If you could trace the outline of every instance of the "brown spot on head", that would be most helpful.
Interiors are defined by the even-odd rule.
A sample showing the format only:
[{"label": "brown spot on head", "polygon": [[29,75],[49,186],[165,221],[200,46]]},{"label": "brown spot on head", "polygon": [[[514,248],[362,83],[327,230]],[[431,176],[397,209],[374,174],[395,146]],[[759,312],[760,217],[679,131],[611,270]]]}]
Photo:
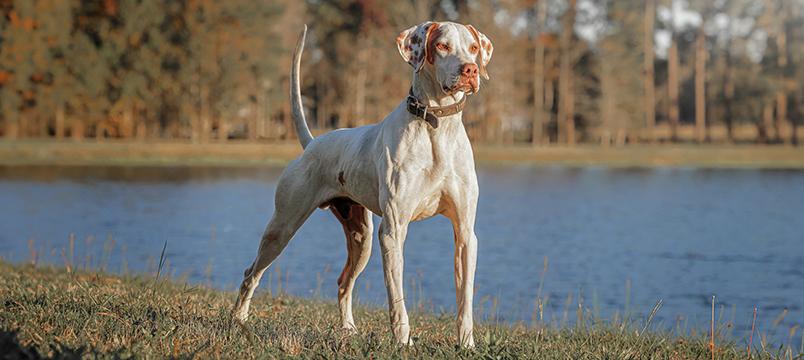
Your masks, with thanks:
[{"label": "brown spot on head", "polygon": [[433,64],[435,60],[435,48],[436,42],[442,33],[442,32],[439,28],[439,23],[434,23],[430,25],[427,31],[426,39],[425,52],[425,57],[428,63]]},{"label": "brown spot on head", "polygon": [[[473,37],[476,43],[479,43],[487,52],[491,52],[490,47],[491,46],[490,42],[486,42],[485,40],[482,40],[479,33],[472,25],[466,24],[465,26],[470,33]],[[479,65],[479,69],[480,75],[484,77],[484,78],[488,78],[487,72],[485,66],[487,59],[484,59],[484,54],[480,52],[478,61]]]}]

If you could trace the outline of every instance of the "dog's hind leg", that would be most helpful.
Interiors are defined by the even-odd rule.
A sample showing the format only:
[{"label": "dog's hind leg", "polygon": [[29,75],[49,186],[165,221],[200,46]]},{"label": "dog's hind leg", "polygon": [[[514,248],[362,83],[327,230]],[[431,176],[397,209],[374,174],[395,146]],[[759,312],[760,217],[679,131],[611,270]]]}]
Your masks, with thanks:
[{"label": "dog's hind leg", "polygon": [[276,197],[276,207],[273,215],[262,236],[257,255],[253,263],[245,272],[243,281],[239,290],[239,295],[232,312],[236,319],[243,322],[247,319],[250,302],[254,292],[263,274],[284,249],[298,229],[317,207],[319,194],[314,187],[308,184],[305,177],[297,174],[302,172],[290,171],[287,177],[281,178],[277,187]]},{"label": "dog's hind leg", "polygon": [[342,225],[346,236],[346,242],[348,254],[347,260],[342,272],[338,279],[338,300],[342,325],[344,330],[357,331],[352,314],[352,296],[355,280],[365,268],[371,253],[371,249],[373,226],[371,213],[364,207],[348,199],[334,199],[331,204],[331,209]]}]

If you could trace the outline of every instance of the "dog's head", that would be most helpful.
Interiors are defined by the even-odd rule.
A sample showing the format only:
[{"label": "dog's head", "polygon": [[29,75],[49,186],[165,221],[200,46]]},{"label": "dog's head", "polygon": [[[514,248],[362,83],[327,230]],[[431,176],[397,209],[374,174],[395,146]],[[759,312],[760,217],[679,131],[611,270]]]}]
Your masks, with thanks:
[{"label": "dog's head", "polygon": [[412,66],[417,74],[422,71],[427,71],[445,94],[451,95],[457,92],[478,93],[480,86],[480,76],[489,80],[486,67],[493,53],[493,45],[486,35],[478,31],[471,25],[466,25],[449,22],[426,22],[401,32],[397,39],[398,48],[402,58]]}]

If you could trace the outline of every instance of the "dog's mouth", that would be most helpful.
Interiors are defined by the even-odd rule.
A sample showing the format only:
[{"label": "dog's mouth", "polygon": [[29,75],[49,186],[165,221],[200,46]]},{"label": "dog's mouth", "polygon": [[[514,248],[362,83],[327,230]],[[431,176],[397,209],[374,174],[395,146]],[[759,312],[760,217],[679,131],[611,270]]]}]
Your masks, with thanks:
[{"label": "dog's mouth", "polygon": [[458,76],[451,86],[447,85],[442,85],[442,89],[446,94],[452,95],[460,91],[462,91],[468,94],[473,94],[479,92],[479,80],[477,77],[471,78],[462,77]]}]

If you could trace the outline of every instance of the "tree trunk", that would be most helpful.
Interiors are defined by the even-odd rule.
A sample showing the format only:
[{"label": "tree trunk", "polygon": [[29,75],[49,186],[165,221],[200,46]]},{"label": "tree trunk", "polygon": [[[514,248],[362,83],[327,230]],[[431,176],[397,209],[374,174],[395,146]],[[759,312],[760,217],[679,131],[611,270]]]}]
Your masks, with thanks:
[{"label": "tree trunk", "polygon": [[123,116],[122,120],[121,129],[121,136],[126,139],[132,138],[134,131],[134,117],[135,109],[133,105],[129,105],[124,108],[122,116]]},{"label": "tree trunk", "polygon": [[136,130],[136,135],[137,141],[142,142],[146,141],[147,135],[147,125],[145,121],[145,120],[140,119],[137,123]]},{"label": "tree trunk", "polygon": [[4,128],[5,136],[8,139],[17,139],[19,136],[19,125],[17,121],[13,120],[6,119],[5,130]]},{"label": "tree trunk", "polygon": [[545,66],[544,61],[545,53],[544,44],[540,38],[545,29],[547,6],[547,0],[539,0],[537,14],[537,23],[538,31],[535,37],[535,51],[533,89],[533,96],[534,110],[532,128],[532,144],[537,145],[541,143],[543,135],[543,128],[545,120],[544,101],[544,72]]},{"label": "tree trunk", "polygon": [[29,136],[29,128],[30,120],[29,115],[26,110],[21,110],[19,117],[18,124],[17,137],[24,138]]},{"label": "tree trunk", "polygon": [[218,141],[222,142],[226,142],[228,140],[229,130],[229,122],[227,118],[225,117],[221,117],[218,122]]},{"label": "tree trunk", "polygon": [[734,84],[734,69],[731,62],[732,62],[729,50],[726,50],[725,58],[724,81],[723,89],[724,101],[723,105],[724,107],[724,121],[727,131],[727,139],[730,143],[734,141],[733,124],[733,102],[735,89]]},{"label": "tree trunk", "polygon": [[649,142],[655,142],[655,114],[654,59],[654,31],[655,9],[655,0],[645,0],[645,7],[644,34],[643,50],[644,54],[644,85],[645,95],[644,99],[645,115],[645,123],[648,133]]},{"label": "tree trunk", "polygon": [[801,106],[800,104],[804,103],[804,98],[801,92],[797,92],[795,95],[791,95],[791,99],[795,102],[795,106],[793,106],[791,116],[791,143],[797,147],[799,143],[798,132],[798,126],[800,122],[801,116]]},{"label": "tree trunk", "polygon": [[255,105],[252,105],[253,110],[252,115],[248,118],[247,131],[248,140],[252,141],[252,142],[256,141],[258,133],[257,130],[258,119],[259,115],[258,116],[259,111],[257,109],[259,106],[259,104]]},{"label": "tree trunk", "polygon": [[679,73],[679,64],[677,39],[675,38],[675,34],[672,34],[670,47],[668,53],[668,95],[669,99],[668,106],[668,117],[671,134],[671,141],[676,142],[678,139],[679,113]]},{"label": "tree trunk", "polygon": [[572,94],[572,61],[571,57],[572,43],[572,37],[574,32],[574,28],[576,8],[576,0],[569,0],[569,6],[563,15],[562,24],[562,32],[560,36],[560,48],[561,52],[560,57],[559,98],[560,104],[558,118],[558,126],[559,140],[569,145],[574,145],[574,118],[572,102],[574,101]]},{"label": "tree trunk", "polygon": [[[284,128],[283,140],[291,140],[295,138],[296,132],[293,123],[291,112],[290,101],[282,101],[282,116]],[[289,94],[290,85],[289,80],[285,80],[287,81],[283,81],[283,89],[285,94]],[[301,110],[304,111],[304,109]]]},{"label": "tree trunk", "polygon": [[773,101],[769,100],[766,100],[763,105],[762,120],[762,124],[761,129],[759,133],[759,141],[762,142],[767,143],[771,140],[770,131],[773,127]]},{"label": "tree trunk", "polygon": [[83,140],[85,133],[85,127],[84,120],[80,119],[74,119],[71,122],[71,138],[75,141],[79,142]]},{"label": "tree trunk", "polygon": [[358,62],[357,73],[355,77],[355,118],[354,125],[359,126],[363,125],[365,118],[366,91],[368,54],[368,42],[363,35],[359,35],[357,60]]},{"label": "tree trunk", "polygon": [[[555,91],[556,86],[554,76],[550,74],[553,73],[556,65],[556,55],[555,51],[547,51],[545,58],[545,67],[546,73],[544,87],[545,120],[546,122],[545,126],[554,122],[557,122],[553,112],[555,100]],[[551,133],[544,137],[549,141]],[[556,142],[560,142],[560,140],[556,135]]]},{"label": "tree trunk", "polygon": [[789,137],[782,137],[789,132],[788,120],[787,119],[787,98],[784,90],[779,90],[776,94],[776,140],[781,142],[788,143],[790,139]]},{"label": "tree trunk", "polygon": [[602,122],[602,132],[600,138],[601,145],[606,146],[611,145],[612,139],[614,132],[614,120],[613,113],[614,105],[613,88],[612,70],[610,54],[604,52],[601,56],[601,71],[600,76],[601,92],[600,103]]},{"label": "tree trunk", "polygon": [[204,143],[210,139],[211,127],[210,115],[209,96],[209,87],[206,85],[200,85],[200,109],[199,113],[200,119],[200,142]]},{"label": "tree trunk", "polygon": [[567,126],[566,124],[567,136],[567,145],[574,146],[576,141],[575,126],[574,118],[575,112],[575,100],[574,75],[571,69],[569,73],[568,84],[568,92],[566,97],[567,101],[565,104],[567,107],[566,114],[566,118]]},{"label": "tree trunk", "polygon": [[790,127],[788,122],[787,113],[787,99],[786,88],[787,80],[785,76],[785,72],[787,65],[787,44],[786,33],[784,24],[782,24],[782,29],[776,37],[777,48],[779,53],[777,61],[778,61],[780,89],[776,92],[776,101],[777,107],[776,111],[777,131],[777,140],[781,140],[785,143],[792,141],[792,136],[786,137],[782,139],[783,134],[789,132]]},{"label": "tree trunk", "polygon": [[702,26],[699,30],[695,45],[695,95],[695,129],[697,142],[702,143],[706,140],[706,60],[705,35]]},{"label": "tree trunk", "polygon": [[64,107],[61,103],[56,109],[55,118],[55,135],[57,139],[63,139],[65,134],[65,111]]}]

